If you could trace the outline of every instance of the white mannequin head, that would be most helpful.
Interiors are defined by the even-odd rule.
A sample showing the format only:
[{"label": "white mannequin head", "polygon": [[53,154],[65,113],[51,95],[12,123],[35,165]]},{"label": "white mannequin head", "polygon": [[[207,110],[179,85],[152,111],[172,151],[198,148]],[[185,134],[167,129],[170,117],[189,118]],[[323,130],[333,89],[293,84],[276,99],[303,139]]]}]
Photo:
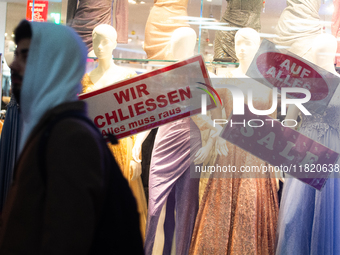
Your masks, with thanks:
[{"label": "white mannequin head", "polygon": [[260,37],[258,33],[254,29],[250,28],[243,28],[239,30],[238,30],[236,34],[235,35],[235,51],[236,55],[239,60],[240,63],[244,61],[247,62],[251,62],[255,55],[260,45]]},{"label": "white mannequin head", "polygon": [[188,58],[194,55],[194,51],[196,43],[197,37],[196,33],[192,28],[187,27],[183,27],[176,29],[173,33],[170,42],[170,51],[174,60],[180,60]]},{"label": "white mannequin head", "polygon": [[101,24],[94,28],[93,33],[92,31],[93,48],[94,52],[98,59],[108,58],[112,59],[112,51],[116,48],[117,44],[117,33],[115,29],[111,26],[106,24]]},{"label": "white mannequin head", "polygon": [[334,60],[337,49],[337,40],[333,35],[324,33],[317,36],[313,41],[312,48],[312,52],[313,62],[317,65],[327,70],[328,71],[333,72],[335,71],[334,66]]}]

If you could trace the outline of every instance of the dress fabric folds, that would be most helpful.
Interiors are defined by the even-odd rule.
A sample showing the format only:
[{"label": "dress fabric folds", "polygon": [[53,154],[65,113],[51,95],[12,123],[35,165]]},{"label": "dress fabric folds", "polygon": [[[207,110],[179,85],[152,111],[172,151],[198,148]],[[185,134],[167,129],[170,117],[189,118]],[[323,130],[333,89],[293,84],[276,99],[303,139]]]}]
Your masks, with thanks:
[{"label": "dress fabric folds", "polygon": [[157,59],[161,60],[172,59],[170,55],[169,43],[173,32],[178,28],[182,27],[186,27],[190,26],[186,22],[186,20],[177,20],[172,18],[180,16],[187,16],[187,8],[188,0],[155,0],[155,3],[151,10],[146,24],[145,31],[145,35],[144,50],[146,53],[148,59]]},{"label": "dress fabric folds", "polygon": [[[324,254],[331,255],[340,254],[340,195],[339,168],[337,172],[332,173],[321,191],[318,191],[304,183],[294,178],[286,178],[284,185],[280,209],[277,237],[277,246],[276,255],[295,254],[312,254],[310,255]],[[314,114],[307,116],[302,115],[302,125],[299,132],[339,153],[340,149],[340,90],[338,87],[324,115]],[[340,161],[336,162],[339,167]]]},{"label": "dress fabric folds", "polygon": [[[190,168],[195,166],[192,158],[201,147],[201,139],[200,130],[191,118],[186,118],[181,120],[161,126],[156,136],[150,167],[149,188],[149,203],[145,247],[145,254],[170,254],[172,249],[172,243],[175,242],[176,246],[176,254],[181,255],[188,254],[191,237],[198,208],[198,200],[199,178],[190,178]],[[157,227],[162,209],[166,203],[164,226],[164,241],[160,240],[156,237]],[[155,243],[159,246],[159,242],[164,242],[164,246],[162,251],[153,251]],[[172,239],[175,231],[175,240]]]},{"label": "dress fabric folds", "polygon": [[321,0],[287,0],[287,7],[283,11],[280,17],[276,27],[276,33],[278,37],[273,38],[273,42],[278,45],[290,47],[290,51],[310,61],[313,59],[310,54],[310,50],[312,46],[313,39],[322,32],[320,21],[320,17],[318,13],[321,5]]},{"label": "dress fabric folds", "polygon": [[22,129],[22,121],[20,115],[19,106],[16,101],[13,95],[12,96],[10,102],[7,106],[6,118],[3,127],[0,144],[0,212],[1,212],[9,190],[12,180],[15,163],[18,156],[20,136]]},{"label": "dress fabric folds", "polygon": [[72,28],[74,28],[80,36],[88,48],[88,52],[93,49],[92,44],[92,32],[95,27],[101,24],[115,25],[114,26],[117,32],[117,43],[128,43],[128,0],[80,0],[77,8],[77,0],[68,0],[68,22]]},{"label": "dress fabric folds", "polygon": [[[208,181],[199,209],[192,238],[190,250],[189,254],[259,254],[263,255],[268,254],[274,254],[275,239],[276,227],[278,215],[278,200],[276,186],[276,180],[272,177],[270,173],[264,174],[253,174],[250,179],[248,174],[248,178],[241,178],[246,176],[238,174],[237,178],[224,178],[222,173],[214,172],[212,176]],[[227,142],[227,146],[229,151],[227,156],[218,156],[214,166],[235,166],[237,170],[242,166],[256,166],[265,165],[265,162],[231,143]],[[254,94],[253,99],[253,104],[256,109],[269,109],[271,105],[271,91],[263,86],[263,89],[257,89]],[[218,92],[224,102],[226,115],[229,116],[232,110],[232,96],[230,90],[224,89]]]}]

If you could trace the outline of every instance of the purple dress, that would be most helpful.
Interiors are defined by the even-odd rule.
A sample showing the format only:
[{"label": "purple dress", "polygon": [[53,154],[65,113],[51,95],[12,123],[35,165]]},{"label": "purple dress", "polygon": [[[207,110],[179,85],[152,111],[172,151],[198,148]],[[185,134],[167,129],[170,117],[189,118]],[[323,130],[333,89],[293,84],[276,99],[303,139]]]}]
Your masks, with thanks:
[{"label": "purple dress", "polygon": [[157,225],[163,206],[166,201],[166,212],[164,226],[164,243],[163,254],[170,254],[174,234],[174,230],[176,235],[176,255],[188,254],[191,238],[198,209],[199,201],[198,193],[199,185],[199,178],[190,178],[190,168],[194,166],[193,157],[201,147],[201,139],[200,130],[190,118],[186,118],[160,127],[156,137],[151,161],[149,183],[149,203],[145,245],[145,254],[152,254],[156,233]]}]

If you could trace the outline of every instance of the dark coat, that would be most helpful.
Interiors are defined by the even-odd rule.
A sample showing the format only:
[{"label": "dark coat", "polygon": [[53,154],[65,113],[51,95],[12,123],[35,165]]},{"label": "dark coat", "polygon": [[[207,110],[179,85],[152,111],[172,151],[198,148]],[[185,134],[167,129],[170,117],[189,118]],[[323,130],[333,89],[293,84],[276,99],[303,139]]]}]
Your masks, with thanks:
[{"label": "dark coat", "polygon": [[[73,102],[60,105],[49,111],[43,116],[38,124],[34,129],[23,150],[14,171],[14,180],[4,207],[0,224],[0,254],[88,254],[91,248],[105,196],[105,180],[107,176],[105,169],[108,163],[106,155],[100,142],[101,137],[100,133],[95,131],[89,124],[81,120],[73,118],[66,118],[56,124],[47,139],[47,149],[39,155],[39,143],[50,120],[58,114],[71,110],[75,110],[85,113],[85,102]],[[42,174],[39,163],[44,158],[47,172]],[[46,174],[46,180],[42,175]]]}]

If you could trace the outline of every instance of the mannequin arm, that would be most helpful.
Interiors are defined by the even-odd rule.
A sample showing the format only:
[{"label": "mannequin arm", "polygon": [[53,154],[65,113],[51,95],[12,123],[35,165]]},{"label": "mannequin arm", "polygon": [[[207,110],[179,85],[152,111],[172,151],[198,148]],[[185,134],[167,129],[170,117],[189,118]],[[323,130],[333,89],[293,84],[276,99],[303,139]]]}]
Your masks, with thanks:
[{"label": "mannequin arm", "polygon": [[213,146],[216,139],[210,136],[206,144],[206,145],[199,149],[197,153],[195,155],[194,164],[200,164],[204,162],[207,158]]},{"label": "mannequin arm", "polygon": [[147,137],[151,131],[152,130],[148,130],[141,133],[137,134],[136,141],[132,150],[132,157],[135,162],[139,163],[141,162],[141,158],[140,157],[142,144]]}]

